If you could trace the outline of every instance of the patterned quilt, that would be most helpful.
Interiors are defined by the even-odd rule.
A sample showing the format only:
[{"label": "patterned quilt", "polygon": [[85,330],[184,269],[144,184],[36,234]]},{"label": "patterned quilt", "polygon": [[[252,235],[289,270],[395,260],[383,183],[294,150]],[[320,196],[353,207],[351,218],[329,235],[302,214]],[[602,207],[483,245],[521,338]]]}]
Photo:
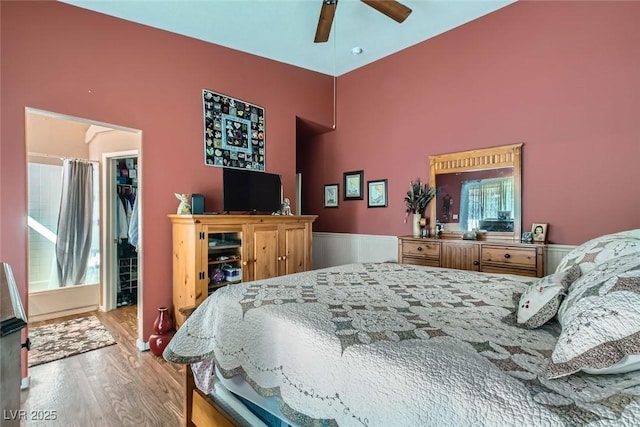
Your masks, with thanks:
[{"label": "patterned quilt", "polygon": [[557,322],[532,330],[519,327],[515,321],[514,295],[518,296],[535,278],[385,263],[377,264],[354,264],[229,286],[215,292],[186,320],[165,351],[164,357],[171,362],[196,364],[198,386],[209,392],[214,362],[225,377],[240,375],[262,396],[276,396],[284,414],[299,425],[376,426],[407,426],[640,425],[640,372],[616,375],[577,374],[549,381],[541,375],[553,350],[559,331]]}]

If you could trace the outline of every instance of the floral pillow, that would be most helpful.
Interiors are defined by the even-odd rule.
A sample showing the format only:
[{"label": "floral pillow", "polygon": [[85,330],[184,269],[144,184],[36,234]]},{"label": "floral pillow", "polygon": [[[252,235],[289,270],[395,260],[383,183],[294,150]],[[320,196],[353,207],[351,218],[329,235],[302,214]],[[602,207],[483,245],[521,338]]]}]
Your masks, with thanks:
[{"label": "floral pillow", "polygon": [[553,318],[556,314],[560,306],[560,304],[568,288],[580,275],[581,271],[579,265],[574,265],[570,269],[552,274],[544,277],[530,285],[520,298],[517,313],[517,323],[521,324],[528,328],[538,328]]},{"label": "floral pillow", "polygon": [[563,258],[555,271],[564,271],[576,264],[580,266],[583,275],[602,263],[614,258],[634,253],[640,255],[640,229],[638,230],[631,230],[618,233],[605,235],[588,241],[572,250],[567,254]]},{"label": "floral pillow", "polygon": [[575,281],[567,297],[562,303],[558,315],[562,330],[545,373],[548,378],[557,378],[581,371],[600,374],[622,373],[640,369],[640,290],[640,256],[633,254],[608,261],[598,266]]}]

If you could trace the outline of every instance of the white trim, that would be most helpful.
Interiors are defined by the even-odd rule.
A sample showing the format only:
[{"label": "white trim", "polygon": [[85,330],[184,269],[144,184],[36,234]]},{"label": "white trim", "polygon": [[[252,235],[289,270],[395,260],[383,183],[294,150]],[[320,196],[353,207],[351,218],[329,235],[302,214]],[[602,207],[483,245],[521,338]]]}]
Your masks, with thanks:
[{"label": "white trim", "polygon": [[119,130],[127,132],[138,133],[140,132],[140,130],[123,126],[98,121],[75,116],[68,115],[44,110],[39,109],[30,107],[25,107],[25,112],[58,119],[69,120],[86,124],[91,125],[95,125],[109,128],[113,130]]},{"label": "white trim", "polygon": [[397,256],[398,244],[397,236],[391,236],[356,234],[339,233],[313,232],[313,267],[316,269],[351,263],[397,261]]},{"label": "white trim", "polygon": [[25,390],[29,388],[30,386],[30,376],[26,376],[21,379],[21,387],[20,385],[21,390]]},{"label": "white trim", "polygon": [[149,343],[144,341],[142,341],[139,339],[136,340],[136,345],[139,350],[142,351],[149,351],[150,349]]},{"label": "white trim", "polygon": [[[101,249],[102,259],[104,268],[101,269],[102,281],[101,311],[109,311],[116,308],[118,268],[117,250],[117,246],[114,240],[116,226],[114,200],[116,193],[116,183],[115,168],[113,164],[113,160],[124,158],[138,157],[138,163],[140,162],[139,157],[139,150],[128,150],[124,151],[102,153],[102,192],[103,196],[101,217],[102,219],[102,245]],[[140,203],[138,209],[138,214],[140,219]],[[140,276],[140,264],[137,271]],[[138,290],[140,286],[140,279],[138,282]]]},{"label": "white trim", "polygon": [[302,173],[297,173],[296,176],[295,193],[296,201],[295,206],[295,210],[294,214],[298,215],[302,215]]},{"label": "white trim", "polygon": [[570,245],[550,244],[546,246],[545,255],[545,274],[550,274],[554,272],[564,256],[572,250],[578,246]]}]

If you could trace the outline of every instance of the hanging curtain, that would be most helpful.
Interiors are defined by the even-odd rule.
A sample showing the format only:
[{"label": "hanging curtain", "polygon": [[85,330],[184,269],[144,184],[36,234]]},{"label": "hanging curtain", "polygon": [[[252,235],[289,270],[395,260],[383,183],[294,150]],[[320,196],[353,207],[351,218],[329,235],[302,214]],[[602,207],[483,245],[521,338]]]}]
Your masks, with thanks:
[{"label": "hanging curtain", "polygon": [[510,176],[509,178],[500,178],[486,179],[481,181],[482,193],[482,198],[483,214],[481,219],[488,218],[498,218],[498,212],[503,211],[512,210],[513,192],[513,180]]},{"label": "hanging curtain", "polygon": [[61,287],[83,284],[91,248],[93,208],[93,165],[86,161],[65,159],[63,168],[61,204],[58,220],[58,232],[56,246],[56,254],[59,283]]},{"label": "hanging curtain", "polygon": [[513,211],[513,177],[508,177],[506,178],[497,178],[482,180],[483,208],[483,218],[499,218],[498,211]]},{"label": "hanging curtain", "polygon": [[513,189],[513,177],[505,178],[493,178],[475,181],[466,181],[462,183],[461,197],[460,222],[460,230],[467,231],[480,227],[480,221],[484,219],[497,219],[499,210],[513,212],[513,202],[514,198]]},{"label": "hanging curtain", "polygon": [[481,181],[477,180],[473,181],[466,181],[462,182],[461,191],[461,203],[460,210],[459,229],[462,231],[469,231],[479,226],[479,220],[482,214],[481,193]]}]

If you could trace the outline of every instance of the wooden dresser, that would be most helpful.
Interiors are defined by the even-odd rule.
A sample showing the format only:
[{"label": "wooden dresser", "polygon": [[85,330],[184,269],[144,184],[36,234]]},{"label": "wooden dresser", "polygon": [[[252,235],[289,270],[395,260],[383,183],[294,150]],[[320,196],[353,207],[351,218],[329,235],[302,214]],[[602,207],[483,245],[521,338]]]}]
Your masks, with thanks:
[{"label": "wooden dresser", "polygon": [[[203,302],[206,297],[220,287],[244,281],[250,281],[310,270],[312,266],[312,224],[317,216],[239,215],[169,215],[172,225],[173,247],[173,310],[176,328],[181,326],[185,319],[185,314],[180,309],[191,309]],[[216,273],[225,275],[223,280],[212,280]]]},{"label": "wooden dresser", "polygon": [[495,273],[506,273],[537,277],[544,277],[544,244],[529,244],[507,241],[486,241],[424,238],[405,236],[399,236],[398,259],[400,263],[459,269]]}]

